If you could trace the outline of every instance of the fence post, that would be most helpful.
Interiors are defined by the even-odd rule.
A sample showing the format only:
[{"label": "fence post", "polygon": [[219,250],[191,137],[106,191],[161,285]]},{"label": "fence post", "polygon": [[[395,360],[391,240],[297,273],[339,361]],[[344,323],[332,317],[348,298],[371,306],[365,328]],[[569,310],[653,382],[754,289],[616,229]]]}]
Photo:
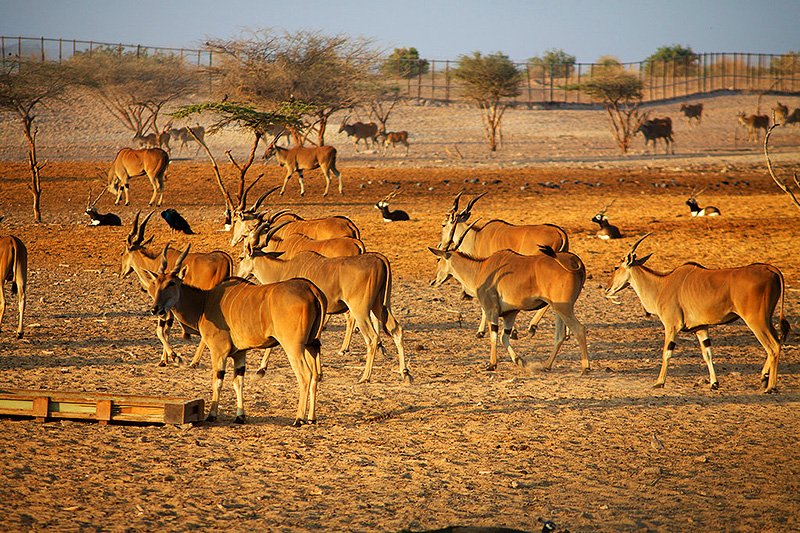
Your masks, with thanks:
[{"label": "fence post", "polygon": [[445,64],[445,100],[448,104],[450,101],[450,84],[449,69],[449,65],[450,61],[446,59]]},{"label": "fence post", "polygon": [[2,63],[4,69],[5,67],[6,60],[5,45],[5,38],[4,36],[0,36],[0,51],[2,54]]},{"label": "fence post", "polygon": [[431,73],[431,99],[435,101],[435,60],[431,60],[431,69],[430,67]]},{"label": "fence post", "polygon": [[418,70],[417,77],[417,99],[421,99],[421,89],[422,77],[420,61],[418,59],[417,61],[417,72]]},{"label": "fence post", "polygon": [[529,62],[526,66],[527,94],[528,92],[528,106],[531,107],[532,105],[532,91],[531,82],[530,69],[530,65]]},{"label": "fence post", "polygon": [[62,50],[63,40],[62,38],[59,38],[59,64],[63,63],[62,62],[62,57],[63,53]]},{"label": "fence post", "polygon": [[89,41],[89,52],[90,58],[93,52],[93,41]]},{"label": "fence post", "polygon": [[17,39],[18,41],[18,58],[21,62],[22,58],[22,39],[19,35]]},{"label": "fence post", "polygon": [[41,62],[44,63],[46,59],[45,58],[44,38],[43,35],[40,39]]},{"label": "fence post", "polygon": [[581,76],[582,64],[578,62],[577,77],[577,82],[576,99],[576,103],[580,103],[580,99],[581,91],[580,89],[581,85]]}]

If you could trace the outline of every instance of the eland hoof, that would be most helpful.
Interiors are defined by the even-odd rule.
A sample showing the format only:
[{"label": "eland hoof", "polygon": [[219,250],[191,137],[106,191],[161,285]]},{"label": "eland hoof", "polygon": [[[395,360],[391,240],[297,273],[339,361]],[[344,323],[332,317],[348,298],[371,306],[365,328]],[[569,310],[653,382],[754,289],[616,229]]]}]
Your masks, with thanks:
[{"label": "eland hoof", "polygon": [[317,424],[317,420],[315,419],[311,419],[306,422],[306,423],[310,425],[315,425]]},{"label": "eland hoof", "polygon": [[19,332],[16,334],[16,338],[18,339],[22,339],[23,337],[23,332]]},{"label": "eland hoof", "polygon": [[293,423],[292,422],[292,427],[300,427],[303,425],[303,421],[300,419],[295,419]]},{"label": "eland hoof", "polygon": [[715,382],[710,385],[711,390],[718,390],[719,388],[719,383],[717,382]]},{"label": "eland hoof", "polygon": [[212,423],[217,421],[217,416],[212,414],[210,414],[206,417],[205,422]]},{"label": "eland hoof", "polygon": [[480,338],[481,339],[485,337],[485,332],[483,331],[480,331],[476,332],[476,338]]},{"label": "eland hoof", "polygon": [[497,365],[495,364],[489,364],[484,367],[484,371],[491,372],[492,372],[496,371]]},{"label": "eland hoof", "polygon": [[528,332],[531,337],[535,336],[537,331],[537,326],[533,325],[528,328]]},{"label": "eland hoof", "polygon": [[236,424],[244,424],[246,419],[245,415],[239,415],[235,417],[236,418],[232,421]]},{"label": "eland hoof", "polygon": [[259,368],[256,373],[259,378],[263,378],[265,376],[266,370],[265,368]]},{"label": "eland hoof", "polygon": [[167,366],[167,364],[165,360],[161,360],[158,364],[159,367],[163,367]]},{"label": "eland hoof", "polygon": [[404,369],[402,372],[402,380],[407,384],[413,384],[413,378],[408,369]]},{"label": "eland hoof", "polygon": [[657,382],[652,385],[653,390],[654,389],[662,389],[665,387],[665,383],[661,382]]}]

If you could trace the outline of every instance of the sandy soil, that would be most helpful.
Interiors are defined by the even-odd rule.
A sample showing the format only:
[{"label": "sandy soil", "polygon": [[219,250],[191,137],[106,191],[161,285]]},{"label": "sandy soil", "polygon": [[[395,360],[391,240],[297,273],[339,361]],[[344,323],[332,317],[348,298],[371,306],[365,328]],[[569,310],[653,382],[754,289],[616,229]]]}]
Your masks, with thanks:
[{"label": "sandy soil", "polygon": [[[308,217],[345,213],[359,225],[368,248],[388,255],[395,273],[394,308],[405,329],[405,346],[415,381],[410,387],[399,380],[395,349],[388,343],[386,358],[378,358],[371,384],[356,385],[365,356],[363,341],[356,339],[350,356],[337,356],[344,320],[335,317],[322,337],[326,379],[320,386],[319,425],[292,429],[297,382],[279,350],[265,379],[248,373],[245,395],[248,424],[234,425],[234,392],[226,382],[218,423],[198,426],[101,426],[90,423],[0,419],[0,523],[5,530],[288,530],[417,531],[453,525],[504,526],[539,532],[545,519],[568,531],[787,531],[800,529],[799,362],[797,335],[791,334],[780,364],[779,395],[760,394],[758,374],[766,354],[742,322],[711,330],[720,389],[713,392],[694,336],[681,335],[665,389],[650,388],[658,372],[664,330],[657,319],[645,317],[634,293],[628,290],[617,307],[602,297],[613,267],[640,234],[654,232],[640,251],[655,254],[648,264],[665,271],[691,259],[716,268],[761,261],[780,266],[787,280],[786,313],[796,333],[799,307],[798,212],[767,176],[757,146],[746,144],[734,128],[736,108],[754,108],[755,96],[727,96],[706,101],[708,120],[695,129],[678,122],[676,156],[616,155],[600,111],[509,111],[504,150],[490,158],[480,144],[479,122],[469,108],[408,107],[398,110],[396,128],[415,132],[410,156],[355,153],[335,132],[346,195],[322,198],[319,174],[310,175],[303,199],[292,182],[288,195],[270,200],[271,207],[289,207]],[[14,339],[11,308],[0,333],[0,378],[7,387],[210,398],[210,364],[206,355],[201,369],[156,366],[160,353],[147,298],[132,278],[118,279],[119,257],[134,212],[147,209],[149,185],[138,177],[132,186],[132,206],[114,208],[106,196],[98,207],[119,213],[126,228],[86,227],[85,195],[128,134],[78,99],[73,108],[49,111],[62,119],[49,133],[43,123],[41,157],[46,160],[42,224],[32,225],[23,152],[11,120],[0,123],[0,210],[6,217],[0,230],[22,237],[31,254],[25,339]],[[589,275],[576,314],[587,325],[592,373],[581,376],[577,343],[568,340],[551,373],[523,371],[502,354],[497,372],[484,372],[490,341],[473,336],[480,315],[476,303],[461,300],[458,286],[429,287],[436,263],[425,247],[436,244],[442,216],[460,189],[490,193],[475,206],[475,215],[525,223],[552,222],[569,231],[572,250],[584,260]],[[157,215],[150,224],[156,249],[169,241],[198,250],[224,249],[237,256],[221,229],[222,203],[206,161],[176,156],[166,187],[165,206],[177,207],[199,234],[175,237]],[[545,360],[552,342],[553,318],[547,317],[536,336],[513,341],[518,352],[533,362]],[[800,129],[776,132],[775,157],[784,173],[797,162]],[[385,225],[372,205],[399,183],[403,189],[392,206],[410,212],[412,221]],[[626,236],[620,242],[596,240],[590,217],[614,199],[608,214]],[[693,187],[706,187],[699,200],[719,207],[724,216],[707,222],[691,218],[684,202]],[[247,144],[228,132],[211,141],[220,154],[226,141],[243,155]],[[262,189],[279,181],[279,169],[269,164]],[[177,339],[177,350],[190,357],[197,342]],[[259,356],[253,353],[247,368],[254,371]],[[662,109],[677,118],[677,103]]]}]

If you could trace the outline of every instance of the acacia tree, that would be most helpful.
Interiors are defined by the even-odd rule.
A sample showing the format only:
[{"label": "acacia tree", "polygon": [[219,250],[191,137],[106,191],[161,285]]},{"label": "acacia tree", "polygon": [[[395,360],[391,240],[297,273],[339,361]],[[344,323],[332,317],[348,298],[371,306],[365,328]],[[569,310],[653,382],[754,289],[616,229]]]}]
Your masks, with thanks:
[{"label": "acacia tree", "polygon": [[279,102],[290,101],[303,103],[308,110],[301,125],[288,125],[295,142],[301,145],[313,130],[317,133],[317,143],[322,146],[328,120],[333,113],[365,103],[370,98],[369,85],[379,59],[379,53],[368,40],[351,38],[343,35],[329,36],[307,31],[277,34],[269,30],[262,30],[247,38],[211,41],[207,43],[219,60],[213,71],[215,78],[215,96],[227,95],[230,99],[261,109],[274,108]]},{"label": "acacia tree", "polygon": [[651,55],[644,62],[644,69],[647,74],[654,75],[658,73],[659,69],[666,69],[666,65],[671,65],[672,71],[677,75],[688,75],[696,73],[698,68],[699,56],[692,51],[691,47],[685,47],[678,44],[670,46],[661,46]]},{"label": "acacia tree", "polygon": [[610,120],[612,133],[614,139],[623,153],[627,153],[631,140],[641,124],[643,118],[639,108],[642,98],[642,83],[637,76],[612,66],[600,71],[600,73],[588,82],[574,87],[603,102]]},{"label": "acacia tree", "polygon": [[15,59],[6,59],[0,75],[0,109],[14,113],[21,122],[22,132],[28,144],[28,164],[31,174],[31,181],[28,187],[33,197],[33,213],[35,222],[41,222],[41,171],[47,165],[38,161],[37,146],[37,137],[39,129],[36,123],[38,109],[62,98],[67,88],[79,82],[73,70],[67,66],[49,62],[38,62]]},{"label": "acacia tree", "polygon": [[423,75],[429,71],[429,63],[426,59],[421,59],[418,50],[414,47],[408,48],[396,48],[381,65],[381,70],[386,77],[399,77],[407,79]]},{"label": "acacia tree", "polygon": [[481,110],[483,124],[488,143],[492,152],[496,152],[500,135],[500,128],[503,115],[509,105],[502,99],[515,97],[520,94],[520,83],[522,79],[522,74],[513,62],[505,55],[500,52],[484,56],[479,52],[474,52],[471,56],[463,55],[459,57],[458,64],[453,75],[464,83],[464,95],[477,103]]},{"label": "acacia tree", "polygon": [[541,56],[536,56],[529,59],[528,64],[538,76],[545,75],[555,78],[568,78],[572,75],[576,61],[576,56],[567,53],[561,49],[549,49]]},{"label": "acacia tree", "polygon": [[158,123],[159,115],[166,105],[197,90],[200,85],[199,73],[194,69],[186,66],[179,57],[168,55],[150,55],[140,52],[124,52],[114,49],[100,49],[90,52],[78,53],[69,61],[77,68],[81,70],[86,78],[93,80],[93,85],[101,103],[113,116],[136,135],[141,135],[149,130],[157,133],[160,131]]}]

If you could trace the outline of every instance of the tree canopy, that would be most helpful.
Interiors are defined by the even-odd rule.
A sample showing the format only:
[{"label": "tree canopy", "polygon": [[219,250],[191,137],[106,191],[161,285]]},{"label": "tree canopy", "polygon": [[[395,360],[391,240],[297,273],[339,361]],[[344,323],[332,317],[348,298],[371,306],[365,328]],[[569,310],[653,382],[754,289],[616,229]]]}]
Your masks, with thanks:
[{"label": "tree canopy", "polygon": [[528,64],[533,71],[534,75],[541,76],[543,75],[555,77],[567,78],[572,74],[576,61],[576,57],[560,49],[549,49],[541,56],[536,56],[529,59]]},{"label": "tree canopy", "polygon": [[651,55],[644,62],[644,68],[646,73],[655,75],[668,68],[672,72],[678,75],[685,75],[696,71],[699,58],[690,47],[675,44],[670,46],[661,46]]},{"label": "tree canopy", "polygon": [[421,59],[418,50],[414,47],[408,48],[396,48],[382,64],[381,69],[382,73],[388,77],[392,77],[411,78],[428,73],[429,69],[429,63],[426,59]]}]

